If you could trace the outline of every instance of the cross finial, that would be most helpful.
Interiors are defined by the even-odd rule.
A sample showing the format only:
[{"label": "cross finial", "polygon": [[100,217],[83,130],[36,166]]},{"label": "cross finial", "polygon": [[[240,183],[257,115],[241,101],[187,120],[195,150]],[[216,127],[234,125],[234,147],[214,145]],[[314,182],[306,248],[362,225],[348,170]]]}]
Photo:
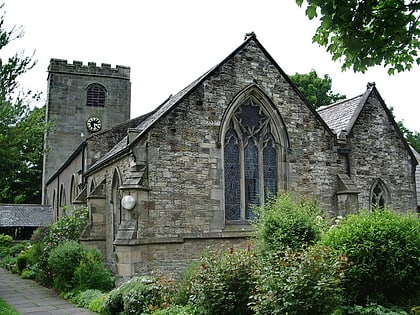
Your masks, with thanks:
[{"label": "cross finial", "polygon": [[246,40],[251,37],[256,37],[256,34],[252,31],[253,32],[246,33],[245,36],[244,40]]}]

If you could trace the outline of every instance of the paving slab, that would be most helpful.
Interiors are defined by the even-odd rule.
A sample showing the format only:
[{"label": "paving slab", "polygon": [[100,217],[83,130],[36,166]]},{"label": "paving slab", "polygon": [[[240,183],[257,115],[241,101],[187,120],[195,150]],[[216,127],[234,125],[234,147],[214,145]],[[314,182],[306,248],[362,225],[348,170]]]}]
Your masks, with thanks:
[{"label": "paving slab", "polygon": [[26,279],[22,279],[19,275],[13,274],[7,270],[0,268],[0,298],[17,310],[20,314],[43,315],[92,315],[97,314],[83,308],[78,307],[57,295],[53,290],[44,287],[32,280]]}]

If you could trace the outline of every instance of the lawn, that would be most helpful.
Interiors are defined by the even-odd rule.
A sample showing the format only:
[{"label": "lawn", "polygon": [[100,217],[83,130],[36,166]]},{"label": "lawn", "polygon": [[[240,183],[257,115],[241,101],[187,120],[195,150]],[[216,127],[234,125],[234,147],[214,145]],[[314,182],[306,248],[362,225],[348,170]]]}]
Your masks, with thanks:
[{"label": "lawn", "polygon": [[5,315],[19,315],[19,313],[5,302],[4,301],[0,299],[0,314]]}]

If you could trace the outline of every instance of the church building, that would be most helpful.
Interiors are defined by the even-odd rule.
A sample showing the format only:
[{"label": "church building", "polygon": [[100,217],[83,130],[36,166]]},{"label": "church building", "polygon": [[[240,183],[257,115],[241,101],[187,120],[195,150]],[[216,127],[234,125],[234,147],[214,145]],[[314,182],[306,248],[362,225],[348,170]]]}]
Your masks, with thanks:
[{"label": "church building", "polygon": [[88,206],[90,220],[83,236],[83,242],[100,249],[117,275],[124,277],[155,271],[179,272],[193,259],[197,259],[208,246],[245,246],[252,233],[253,205],[262,205],[269,196],[284,191],[316,199],[321,208],[331,216],[345,215],[363,209],[389,206],[398,211],[415,211],[417,205],[415,174],[417,162],[374,83],[369,83],[361,95],[316,110],[305,99],[288,77],[252,33],[244,42],[221,62],[149,113],[130,120],[130,68],[118,66],[88,64],[52,59],[48,71],[47,119],[55,121],[56,129],[46,135],[46,154],[44,164],[44,203],[52,206],[55,219],[63,214],[63,208],[71,209],[78,206]]}]

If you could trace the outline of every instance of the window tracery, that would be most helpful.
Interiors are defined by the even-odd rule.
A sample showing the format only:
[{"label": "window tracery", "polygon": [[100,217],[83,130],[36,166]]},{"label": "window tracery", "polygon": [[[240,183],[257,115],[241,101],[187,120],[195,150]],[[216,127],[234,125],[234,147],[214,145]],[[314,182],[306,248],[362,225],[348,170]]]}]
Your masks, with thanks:
[{"label": "window tracery", "polygon": [[385,184],[380,180],[377,180],[373,186],[371,190],[371,207],[373,210],[376,209],[382,209],[386,207],[389,202],[389,198]]},{"label": "window tracery", "polygon": [[268,196],[277,192],[279,184],[279,154],[275,138],[272,132],[272,121],[259,102],[254,97],[249,97],[236,108],[230,118],[224,140],[224,168],[225,190],[225,217],[226,221],[235,222],[246,222],[254,218],[253,207],[261,205]]}]

